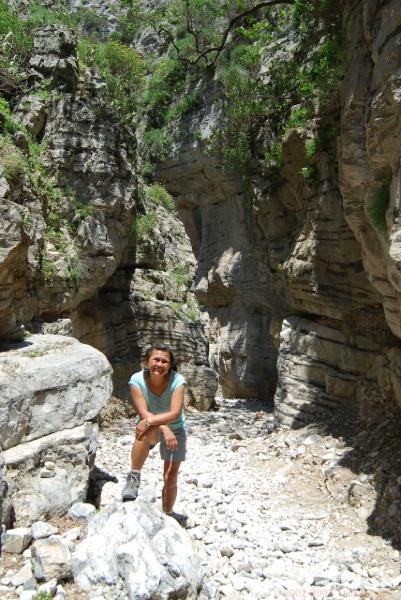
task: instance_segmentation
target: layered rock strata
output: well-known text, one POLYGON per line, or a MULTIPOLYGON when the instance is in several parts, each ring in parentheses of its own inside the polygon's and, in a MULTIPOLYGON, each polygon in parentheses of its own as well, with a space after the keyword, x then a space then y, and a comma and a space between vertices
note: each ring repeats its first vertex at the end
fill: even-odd
MULTIPOLYGON (((175 197, 180 210, 180 215, 187 229, 198 264, 194 286, 195 293, 200 303, 206 307, 210 321, 208 326, 209 352, 210 365, 219 373, 219 381, 222 394, 231 397, 256 397, 274 389, 276 352, 269 334, 270 318, 269 303, 267 291, 271 281, 267 267, 259 262, 252 241, 252 218, 245 200, 245 194, 241 178, 234 174, 227 176, 218 157, 204 158, 200 143, 192 143, 180 148, 175 157, 159 166, 158 175, 175 197)), ((211 115, 207 114, 204 121, 193 118, 197 126, 210 127, 211 115)), ((195 124, 191 123, 188 128, 195 129, 195 124)))
MULTIPOLYGON (((343 42, 349 55, 342 95, 333 95, 323 111, 317 107, 306 127, 288 129, 284 138, 281 175, 273 181, 266 166, 256 160, 249 169, 247 185, 237 173, 226 171, 221 156, 204 152, 219 127, 220 117, 214 84, 209 81, 204 105, 187 116, 180 126, 198 135, 178 141, 173 156, 159 166, 158 174, 176 198, 198 262, 195 291, 211 317, 209 331, 211 365, 219 371, 222 392, 226 395, 273 397, 276 380, 276 357, 278 385, 274 400, 279 423, 290 425, 319 420, 346 402, 359 402, 362 414, 367 412, 362 388, 374 389, 379 403, 386 404, 391 396, 393 409, 398 410, 398 368, 396 359, 400 337, 397 286, 399 149, 397 143, 399 98, 398 73, 401 63, 399 48, 399 8, 394 1, 382 4, 347 2, 344 14, 346 36, 343 42), (388 205, 380 208, 387 223, 385 232, 372 223, 370 206, 379 195, 388 196, 388 205), (305 146, 315 138, 326 140, 307 161, 305 146), (314 181, 306 179, 304 170, 312 165, 315 174, 314 181), (338 141, 334 132, 341 119, 341 134, 338 141)), ((268 122, 258 138, 261 153, 264 137, 270 135, 268 122)))

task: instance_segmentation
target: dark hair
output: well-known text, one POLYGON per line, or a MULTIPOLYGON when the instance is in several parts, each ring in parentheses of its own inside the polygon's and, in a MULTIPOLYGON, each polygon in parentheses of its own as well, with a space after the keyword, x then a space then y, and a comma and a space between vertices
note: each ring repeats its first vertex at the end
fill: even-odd
POLYGON ((153 351, 157 350, 169 353, 170 365, 170 371, 175 370, 177 369, 174 356, 172 349, 169 346, 161 344, 154 344, 149 346, 146 350, 144 360, 148 361, 153 351))

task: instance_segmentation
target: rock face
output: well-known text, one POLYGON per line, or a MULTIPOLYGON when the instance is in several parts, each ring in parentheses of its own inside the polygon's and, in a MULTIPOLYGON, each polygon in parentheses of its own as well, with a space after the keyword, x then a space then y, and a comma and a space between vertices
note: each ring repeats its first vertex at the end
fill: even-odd
MULTIPOLYGON (((138 194, 138 139, 128 138, 108 112, 103 93, 105 84, 96 73, 78 63, 75 36, 65 28, 48 27, 37 35, 30 63, 33 87, 15 106, 14 115, 34 136, 47 142, 44 158, 55 185, 74 192, 63 199, 58 214, 65 247, 49 231, 48 215, 23 176, 11 182, 0 179, 5 240, 0 261, 0 326, 7 335, 23 324, 41 330, 66 331, 106 353, 114 368, 115 393, 126 397, 129 374, 138 369, 146 345, 156 340, 172 344, 190 384, 187 402, 207 409, 213 400, 217 371, 221 391, 225 396, 275 398, 279 421, 288 425, 322 418, 323 412, 359 399, 364 385, 377 394, 377 401, 387 403, 390 393, 394 407, 398 405, 396 352, 401 334, 399 307, 399 154, 399 8, 395 0, 382 4, 344 2, 345 50, 349 57, 341 90, 322 107, 315 105, 307 125, 286 128, 279 178, 275 179, 261 156, 272 133, 267 122, 256 135, 254 160, 246 172, 227 170, 218 151, 210 151, 210 142, 220 127, 222 106, 217 79, 206 76, 201 83, 204 98, 174 124, 176 136, 172 152, 157 165, 155 180, 164 183, 173 197, 193 249, 173 211, 138 194), (307 162, 306 143, 323 138, 329 130, 334 132, 307 162), (152 232, 139 231, 143 217, 156 219, 152 232), (39 89, 43 79, 50 79, 50 96, 45 100, 39 89), (313 183, 302 173, 312 163, 315 175, 313 183), (208 312, 199 314, 193 294, 208 312)), ((104 14, 104 32, 119 18, 114 2, 84 4, 104 14)), ((83 7, 81 1, 67 3, 74 12, 83 7)), ((137 45, 144 49, 144 34, 137 45)), ((269 73, 269 57, 263 69, 269 73)))
POLYGON ((381 295, 386 321, 392 332, 399 338, 401 334, 399 306, 400 285, 398 204, 399 200, 399 150, 397 141, 400 135, 398 118, 401 108, 399 70, 401 66, 399 47, 400 36, 399 29, 400 17, 398 4, 393 1, 384 6, 375 13, 367 1, 360 6, 354 5, 347 10, 347 34, 349 45, 349 54, 352 59, 345 83, 342 118, 341 159, 341 186, 348 223, 362 248, 365 270, 370 281, 381 295), (372 204, 379 203, 380 189, 386 198, 378 208, 386 226, 380 231, 368 221, 366 214, 372 204))
POLYGON ((349 346, 343 333, 339 330, 297 317, 291 317, 284 320, 280 335, 280 342, 278 365, 278 385, 275 397, 276 414, 281 424, 300 425, 312 420, 324 420, 329 411, 339 407, 343 403, 355 400, 359 381, 375 362, 380 349, 367 338, 357 337, 353 346, 349 346))
MULTIPOLYGON (((192 143, 177 150, 177 157, 159 166, 158 175, 175 197, 180 208, 180 214, 189 234, 198 264, 194 288, 197 298, 207 309, 210 320, 208 328, 210 364, 218 373, 222 393, 229 397, 253 397, 273 392, 275 385, 275 372, 276 352, 269 334, 271 315, 267 293, 271 279, 265 265, 259 262, 252 239, 252 218, 244 201, 245 193, 241 179, 233 175, 225 177, 223 169, 218 157, 205 158, 202 153, 200 143, 192 143)), ((198 115, 194 115, 194 123, 186 124, 187 129, 210 128, 211 117, 209 112, 203 121, 198 115)))
POLYGON ((59 536, 55 535, 49 537, 35 542, 32 547, 32 561, 34 573, 37 580, 42 581, 70 579, 72 575, 72 562, 71 551, 68 542, 59 536))
POLYGON ((7 494, 8 489, 8 485, 6 479, 6 469, 4 456, 2 451, 0 449, 0 528, 2 524, 3 514, 3 506, 5 498, 7 494))
MULTIPOLYGON (((182 364, 205 368, 204 377, 208 372, 208 344, 196 301, 188 289, 194 274, 195 262, 185 230, 176 215, 159 206, 139 202, 136 168, 136 141, 133 133, 119 125, 109 109, 105 83, 95 72, 78 61, 76 35, 66 27, 50 25, 35 34, 33 52, 29 62, 31 82, 30 92, 20 97, 13 112, 13 119, 37 141, 40 158, 46 169, 45 192, 36 190, 24 172, 9 182, 0 174, 0 205, 3 241, 0 255, 0 339, 13 336, 21 325, 34 332, 72 335, 104 352, 114 367, 115 394, 127 397, 127 382, 132 372, 138 369, 146 346, 151 342, 171 343, 182 364), (156 215, 157 208, 158 224, 149 235, 136 234, 134 222, 149 213, 156 215), (51 200, 42 200, 45 194, 51 194, 51 200)), ((81 11, 85 24, 98 13, 103 33, 108 33, 118 21, 119 3, 83 3, 76 1, 68 3, 72 12, 81 11)), ((196 400, 198 405, 209 406, 214 397, 216 375, 212 374, 208 386, 210 398, 196 400)), ((32 151, 25 138, 27 154, 32 151)), ((188 401, 196 396, 193 389, 188 401)))
POLYGON ((111 367, 103 355, 91 347, 81 344, 72 338, 61 336, 46 336, 34 335, 29 337, 27 342, 15 345, 11 351, 2 354, 0 361, 1 393, 0 420, 0 442, 5 449, 40 438, 64 429, 71 429, 95 418, 111 395, 111 367))
POLYGON ((105 84, 89 70, 80 73, 76 53, 76 36, 66 27, 48 26, 39 32, 34 41, 34 50, 30 62, 31 77, 34 84, 40 91, 42 82, 46 78, 50 92, 46 100, 34 92, 22 97, 16 107, 15 118, 35 137, 39 136, 47 151, 42 151, 42 159, 49 172, 48 188, 53 186, 51 210, 44 208, 39 194, 29 187, 29 182, 25 176, 13 182, 10 190, 4 189, 2 205, 5 219, 11 224, 4 233, 6 251, 0 263, 1 278, 4 283, 0 317, 2 321, 1 332, 3 336, 12 330, 16 322, 27 323, 35 317, 52 321, 62 313, 66 314, 105 284, 120 262, 123 249, 128 245, 134 202, 134 167, 117 125, 110 116, 100 114, 104 107, 100 96, 105 84), (10 260, 14 266, 14 273, 6 269, 10 260), (21 193, 25 203, 21 206, 21 193))
POLYGON ((169 598, 196 598, 201 581, 200 563, 188 534, 171 518, 162 514, 148 503, 138 501, 134 503, 111 503, 88 524, 88 537, 77 548, 73 556, 73 570, 75 582, 92 596, 99 595, 111 600, 118 597, 134 600, 145 600, 152 597, 169 598))
POLYGON ((85 499, 90 469, 93 465, 96 448, 97 426, 93 421, 110 396, 112 388, 110 365, 105 357, 95 349, 63 336, 49 336, 32 335, 27 342, 16 344, 7 352, 3 352, 0 363, 2 398, 0 405, 0 432, 10 489, 9 498, 18 523, 25 524, 54 515, 63 514, 76 501, 85 499))
MULTIPOLYGON (((341 97, 333 98, 327 110, 317 111, 306 127, 288 128, 283 141, 282 165, 279 180, 272 181, 268 169, 255 159, 247 175, 252 183, 246 187, 239 173, 225 170, 220 156, 203 152, 219 126, 219 109, 213 82, 206 83, 206 103, 189 113, 178 129, 198 133, 189 138, 177 136, 174 154, 158 166, 158 175, 176 198, 199 265, 194 286, 198 298, 206 307, 211 320, 208 329, 211 365, 219 372, 221 391, 227 396, 272 398, 277 384, 274 400, 279 423, 287 425, 318 421, 346 402, 358 402, 365 416, 375 394, 378 403, 399 410, 398 385, 397 349, 401 335, 398 292, 398 274, 399 132, 399 31, 400 7, 393 1, 379 7, 369 2, 346 2, 344 15, 347 35, 344 43, 350 58, 341 97), (302 172, 306 165, 305 146, 309 139, 317 139, 341 121, 341 136, 322 145, 313 157, 316 181, 307 181, 302 172), (379 212, 387 225, 380 231, 369 215, 379 202, 379 212), (339 141, 337 160, 333 159, 339 141)), ((258 145, 269 133, 263 130, 258 134, 258 145)))

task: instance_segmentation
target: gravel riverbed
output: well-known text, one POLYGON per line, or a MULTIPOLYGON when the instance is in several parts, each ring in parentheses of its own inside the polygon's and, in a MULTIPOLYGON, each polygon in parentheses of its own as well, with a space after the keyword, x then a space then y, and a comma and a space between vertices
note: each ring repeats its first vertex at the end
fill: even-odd
MULTIPOLYGON (((219 400, 217 412, 187 414, 189 433, 188 455, 179 475, 179 492, 175 511, 188 515, 188 531, 200 554, 204 571, 204 583, 201 598, 239 600, 270 600, 285 598, 376 598, 382 600, 401 598, 400 553, 381 535, 373 535, 369 528, 369 516, 375 507, 376 497, 371 474, 358 471, 347 466, 345 458, 352 450, 341 436, 334 436, 316 426, 291 431, 275 430, 273 416, 265 411, 260 403, 235 400, 219 400)), ((130 449, 133 438, 133 421, 122 420, 102 430, 96 464, 119 478, 119 484, 107 483, 103 489, 102 505, 119 498, 129 464, 130 449)), ((162 469, 158 448, 154 448, 143 469, 140 496, 161 507, 162 469)))

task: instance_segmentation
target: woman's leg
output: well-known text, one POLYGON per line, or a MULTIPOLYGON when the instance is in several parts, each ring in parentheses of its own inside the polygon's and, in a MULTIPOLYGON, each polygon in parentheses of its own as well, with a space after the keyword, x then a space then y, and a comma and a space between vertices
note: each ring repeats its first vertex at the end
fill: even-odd
POLYGON ((140 439, 136 439, 132 447, 131 454, 131 469, 127 475, 126 483, 122 491, 122 502, 133 501, 137 498, 140 483, 141 469, 148 455, 151 446, 157 443, 158 439, 156 430, 151 429, 144 434, 140 439))
POLYGON ((181 462, 165 461, 164 464, 164 485, 162 493, 162 501, 163 511, 166 513, 170 513, 173 509, 177 494, 177 477, 181 462))
POLYGON ((148 456, 149 452, 151 446, 155 445, 158 441, 157 434, 156 430, 152 429, 145 433, 140 440, 136 439, 132 447, 131 452, 131 466, 132 470, 139 471, 141 470, 145 461, 148 456))

